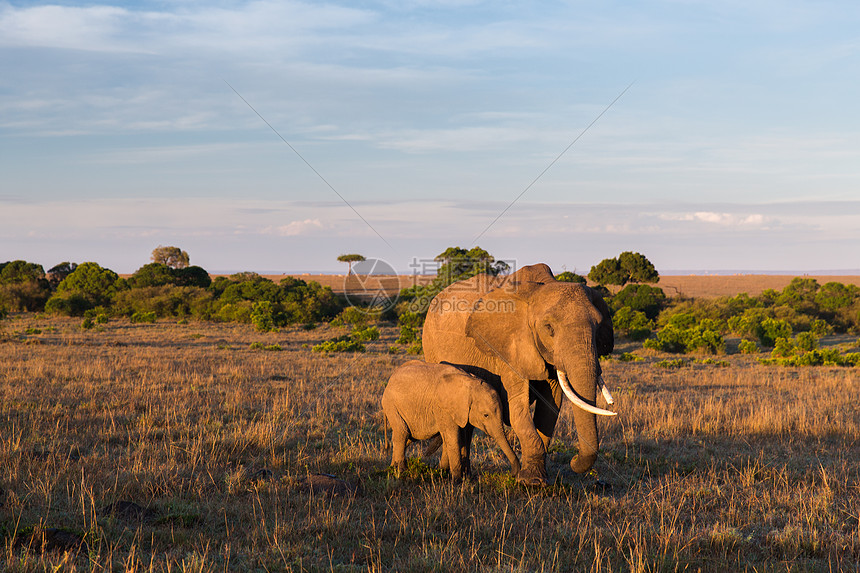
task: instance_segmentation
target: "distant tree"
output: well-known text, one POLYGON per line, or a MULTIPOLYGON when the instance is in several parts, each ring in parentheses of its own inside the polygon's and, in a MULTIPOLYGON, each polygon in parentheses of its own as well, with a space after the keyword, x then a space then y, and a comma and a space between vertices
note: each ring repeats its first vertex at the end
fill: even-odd
POLYGON ((860 288, 854 285, 847 285, 836 282, 828 282, 819 289, 815 296, 815 301, 821 310, 833 312, 849 307, 860 297, 860 288))
POLYGON ((175 246, 159 246, 152 251, 151 260, 155 263, 159 263, 175 269, 179 269, 188 267, 190 261, 188 253, 175 246))
POLYGON ((562 282, 569 282, 581 284, 586 284, 586 278, 582 276, 569 271, 565 271, 555 276, 555 280, 562 282))
POLYGON ((589 279, 596 283, 603 285, 609 284, 622 286, 628 283, 655 283, 659 281, 659 275, 652 263, 644 255, 628 251, 620 254, 617 258, 605 259, 597 265, 592 267, 588 275, 589 279))
POLYGON ((504 261, 497 261, 493 256, 483 249, 477 246, 468 250, 458 247, 450 247, 434 258, 436 262, 441 263, 438 269, 436 278, 429 284, 421 286, 417 285, 401 290, 399 297, 401 302, 398 306, 397 313, 410 312, 421 315, 422 320, 433 297, 449 285, 457 281, 482 273, 496 276, 509 272, 511 267, 504 261))
POLYGON ((352 275, 352 263, 364 261, 367 259, 362 255, 358 254, 343 254, 337 257, 338 262, 344 262, 348 263, 349 267, 348 273, 352 275))
POLYGON ((653 287, 649 285, 628 284, 611 298, 609 302, 613 312, 617 312, 624 308, 642 312, 651 320, 656 319, 666 300, 665 292, 658 287, 653 287))
POLYGON ((626 273, 628 283, 655 283, 659 282, 659 275, 653 264, 641 253, 628 252, 624 252, 619 255, 619 262, 622 269, 626 273))
POLYGON ((42 265, 31 263, 21 260, 4 263, 0 269, 0 284, 8 284, 30 282, 38 281, 44 279, 45 275, 42 265))
POLYGON ((437 278, 434 282, 443 288, 451 283, 468 278, 475 275, 483 273, 495 276, 506 273, 510 270, 510 266, 504 261, 496 261, 494 257, 485 250, 477 246, 468 250, 458 247, 450 247, 435 257, 434 261, 442 263, 437 272, 437 278))
POLYGON ((85 262, 80 265, 57 286, 57 295, 79 295, 88 301, 92 307, 109 304, 111 298, 119 289, 123 288, 124 283, 114 271, 102 267, 94 262, 85 262))
POLYGON ((815 279, 810 278, 794 277, 790 284, 786 286, 778 297, 775 302, 776 305, 782 305, 791 307, 800 312, 811 314, 817 313, 818 308, 816 301, 816 295, 821 287, 815 279))
POLYGON ((211 285, 212 281, 210 276, 206 270, 199 266, 189 266, 187 267, 174 270, 175 284, 179 286, 191 286, 203 288, 207 288, 211 285))
POLYGON ((13 311, 38 311, 42 310, 51 293, 49 284, 42 266, 35 263, 31 263, 20 260, 0 264, 0 307, 13 311))
POLYGON ((136 271, 132 276, 127 279, 128 286, 131 288, 137 288, 158 286, 174 284, 175 280, 174 269, 162 263, 153 262, 145 265, 136 271))
POLYGON ((52 290, 55 290, 59 283, 75 270, 78 267, 77 263, 61 262, 47 271, 47 276, 52 290))

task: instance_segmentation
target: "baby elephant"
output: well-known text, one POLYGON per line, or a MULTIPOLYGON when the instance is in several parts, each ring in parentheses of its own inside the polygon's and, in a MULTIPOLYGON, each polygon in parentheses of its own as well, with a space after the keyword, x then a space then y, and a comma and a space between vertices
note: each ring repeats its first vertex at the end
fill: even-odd
POLYGON ((392 428, 393 455, 391 465, 399 472, 406 468, 405 451, 408 444, 416 440, 424 440, 440 434, 452 476, 456 480, 461 479, 467 459, 461 460, 461 451, 468 452, 469 443, 462 443, 471 440, 472 428, 476 427, 495 439, 509 460, 514 474, 519 471, 520 463, 506 438, 503 427, 501 403, 495 390, 482 380, 448 364, 430 364, 419 361, 410 361, 399 367, 391 376, 382 397, 382 406, 392 428))

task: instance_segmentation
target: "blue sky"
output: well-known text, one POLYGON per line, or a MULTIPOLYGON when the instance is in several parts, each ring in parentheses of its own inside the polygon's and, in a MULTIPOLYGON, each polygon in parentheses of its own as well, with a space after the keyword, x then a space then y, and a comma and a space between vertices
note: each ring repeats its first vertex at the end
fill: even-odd
POLYGON ((120 272, 134 272, 158 245, 176 245, 190 252, 192 262, 212 271, 343 271, 335 257, 348 251, 383 259, 400 271, 453 245, 467 247, 578 135, 583 135, 476 243, 500 258, 584 272, 602 259, 630 249, 644 254, 661 270, 781 270, 860 269, 860 7, 854 2, 800 1, 511 2, 429 1, 328 3, 178 1, 168 2, 0 2, 0 260, 25 259, 49 267, 61 261, 94 261, 120 272), (228 81, 333 188, 334 192, 229 88, 228 81))

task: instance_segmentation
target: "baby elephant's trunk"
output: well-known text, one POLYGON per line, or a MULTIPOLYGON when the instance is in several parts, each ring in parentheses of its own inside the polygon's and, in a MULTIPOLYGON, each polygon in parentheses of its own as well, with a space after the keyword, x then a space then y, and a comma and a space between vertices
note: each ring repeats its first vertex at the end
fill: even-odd
POLYGON ((504 429, 500 420, 483 429, 484 431, 493 438, 504 453, 510 462, 512 475, 516 476, 520 469, 520 461, 510 445, 505 434, 504 429))

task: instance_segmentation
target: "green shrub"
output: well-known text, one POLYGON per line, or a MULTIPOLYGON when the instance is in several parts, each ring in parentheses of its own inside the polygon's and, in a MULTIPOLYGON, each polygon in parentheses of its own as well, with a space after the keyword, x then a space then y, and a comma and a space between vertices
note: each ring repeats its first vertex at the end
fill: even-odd
POLYGON ((82 294, 73 292, 65 294, 55 294, 46 302, 45 309, 47 313, 69 316, 83 316, 86 311, 92 307, 92 303, 82 294))
POLYGON ((785 358, 793 356, 796 354, 796 347, 790 339, 783 337, 779 337, 776 341, 773 349, 771 353, 771 357, 776 357, 785 358))
POLYGON ((155 323, 157 318, 156 312, 136 312, 130 317, 131 323, 155 323))
POLYGON ((806 351, 810 351, 819 349, 819 339, 814 332, 801 332, 796 335, 795 340, 795 345, 799 350, 806 351))
POLYGON ((405 348, 407 353, 413 355, 419 355, 423 354, 423 346, 420 340, 405 348))
POLYGON ((643 312, 649 320, 655 319, 658 315, 667 298, 662 289, 645 284, 629 284, 622 289, 609 300, 610 307, 613 311, 618 312, 623 308, 628 307, 633 310, 643 312))
POLYGON ((192 316, 198 319, 207 319, 211 317, 213 301, 213 293, 199 287, 182 287, 171 285, 134 288, 118 292, 113 298, 112 314, 130 316, 136 312, 154 312, 159 318, 182 317, 192 316))
POLYGON ((684 367, 688 365, 688 361, 684 359, 679 358, 677 359, 668 359, 659 361, 654 363, 655 368, 656 367, 668 369, 678 369, 684 367))
POLYGON ((352 339, 350 335, 344 335, 325 341, 312 347, 312 352, 364 352, 365 348, 362 342, 357 340, 352 339))
POLYGON ((821 349, 797 353, 789 356, 781 356, 773 355, 768 359, 758 359, 762 364, 788 366, 844 366, 848 367, 860 365, 860 353, 848 353, 842 356, 837 349, 821 349))
POLYGON ((215 319, 226 322, 230 322, 251 323, 252 305, 254 304, 249 301, 239 301, 237 302, 224 304, 220 306, 214 316, 215 319))
POLYGON ((654 325, 653 321, 649 319, 643 311, 637 310, 625 306, 617 310, 612 318, 614 331, 632 340, 637 341, 644 340, 650 336, 654 325))
POLYGON ((701 351, 713 353, 724 352, 725 344, 722 336, 719 332, 715 321, 708 319, 702 320, 697 324, 690 320, 688 315, 679 314, 674 317, 672 321, 657 333, 657 338, 646 340, 643 346, 650 349, 673 353, 685 353, 697 351, 701 351))
POLYGON ((742 354, 754 354, 760 352, 755 342, 751 340, 743 339, 745 340, 741 340, 738 346, 738 351, 742 354))
POLYGON ((636 355, 629 352, 625 352, 617 357, 617 361, 618 360, 622 362, 637 362, 644 361, 644 359, 636 355))
POLYGON ((398 321, 400 328, 399 336, 396 341, 397 344, 409 345, 419 341, 424 320, 424 315, 418 313, 406 311, 402 313, 398 316, 398 321))
POLYGON ((728 367, 732 364, 728 361, 724 360, 716 360, 712 358, 705 358, 700 360, 695 360, 694 363, 698 364, 707 365, 711 365, 719 367, 728 367))
POLYGON ((376 326, 372 326, 370 327, 362 328, 358 328, 353 331, 350 336, 355 340, 363 342, 367 341, 371 341, 378 340, 380 336, 380 332, 376 326))
POLYGON ((274 307, 270 301, 258 301, 253 303, 250 319, 256 330, 260 332, 268 332, 274 329, 275 321, 274 312, 274 307))
POLYGON ((342 310, 340 314, 333 320, 331 322, 331 326, 343 326, 362 327, 366 325, 368 320, 368 314, 353 306, 348 306, 342 310))
POLYGON ((83 329, 87 329, 87 330, 91 329, 95 326, 94 322, 91 318, 87 317, 82 321, 81 328, 83 329))
POLYGON ((586 278, 570 271, 565 271, 555 276, 555 279, 560 282, 570 282, 578 284, 586 284, 587 282, 586 278))
POLYGON ((265 345, 261 342, 257 341, 250 344, 250 349, 253 350, 277 351, 281 351, 284 349, 278 344, 265 345))
POLYGON ((792 332, 792 328, 786 321, 772 318, 765 318, 757 326, 754 333, 758 338, 763 347, 774 347, 778 338, 789 338, 792 332))

